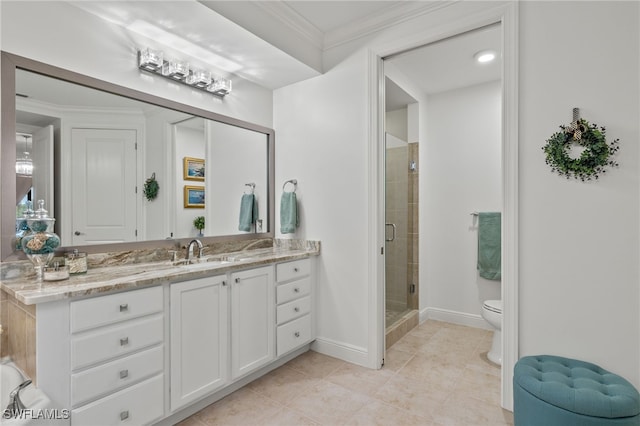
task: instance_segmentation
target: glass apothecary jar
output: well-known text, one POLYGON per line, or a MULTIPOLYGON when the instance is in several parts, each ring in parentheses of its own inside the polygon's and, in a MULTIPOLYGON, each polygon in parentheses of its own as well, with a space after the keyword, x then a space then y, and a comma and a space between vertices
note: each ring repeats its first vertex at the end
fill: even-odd
POLYGON ((22 252, 22 240, 24 236, 31 232, 31 231, 27 223, 28 219, 32 217, 34 213, 31 207, 30 203, 28 203, 26 209, 22 214, 22 217, 18 217, 16 220, 15 248, 15 249, 22 252))
POLYGON ((22 237, 21 242, 22 249, 30 260, 34 265, 38 279, 42 279, 43 268, 48 265, 54 255, 55 250, 60 246, 60 239, 58 235, 53 232, 55 219, 49 216, 47 210, 44 209, 44 200, 38 200, 39 207, 27 221, 30 232, 22 237))

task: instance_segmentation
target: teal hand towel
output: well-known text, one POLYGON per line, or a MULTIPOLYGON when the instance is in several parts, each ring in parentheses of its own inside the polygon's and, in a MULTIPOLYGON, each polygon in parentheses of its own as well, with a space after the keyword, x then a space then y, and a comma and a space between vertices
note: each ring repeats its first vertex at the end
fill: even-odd
POLYGON ((241 201, 239 220, 239 225, 238 229, 241 231, 249 232, 253 223, 255 223, 258 218, 258 209, 257 200, 254 194, 243 194, 241 201))
POLYGON ((491 280, 501 280, 501 213, 497 212, 487 212, 485 213, 479 213, 478 224, 478 255, 477 268, 481 277, 491 280))
POLYGON ((299 225, 299 218, 298 214, 296 192, 284 192, 282 195, 280 209, 280 218, 281 232, 282 234, 295 233, 296 229, 299 225))

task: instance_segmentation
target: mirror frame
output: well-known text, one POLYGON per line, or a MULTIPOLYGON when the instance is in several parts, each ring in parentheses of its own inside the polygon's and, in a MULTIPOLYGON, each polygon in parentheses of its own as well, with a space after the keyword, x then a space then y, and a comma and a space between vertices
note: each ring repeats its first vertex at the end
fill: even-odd
MULTIPOLYGON (((16 132, 16 70, 20 69, 121 96, 215 121, 265 134, 268 142, 267 150, 268 158, 268 193, 267 232, 204 237, 200 240, 206 244, 229 241, 237 241, 274 238, 275 232, 275 131, 272 129, 142 92, 37 61, 2 51, 0 55, 1 70, 0 93, 1 128, 0 161, 0 233, 1 237, 0 248, 0 262, 25 259, 24 253, 14 251, 16 208, 15 201, 16 181, 15 172, 16 150, 15 136, 16 132)), ((185 244, 194 237, 153 240, 136 242, 75 246, 89 253, 98 253, 157 248, 173 249, 178 245, 185 244)), ((61 246, 56 253, 61 254, 71 246, 61 246)))

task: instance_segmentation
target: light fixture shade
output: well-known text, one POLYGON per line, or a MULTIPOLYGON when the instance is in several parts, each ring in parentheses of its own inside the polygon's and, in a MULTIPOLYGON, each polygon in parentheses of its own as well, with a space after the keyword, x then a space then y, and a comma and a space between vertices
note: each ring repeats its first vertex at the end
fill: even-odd
POLYGON ((229 79, 219 78, 214 80, 212 84, 208 86, 206 90, 217 95, 226 95, 230 93, 232 89, 232 81, 229 79))
POLYGON ((148 48, 143 49, 138 49, 138 68, 143 71, 158 75, 203 91, 207 91, 213 95, 221 98, 230 93, 232 88, 232 83, 230 79, 214 78, 212 72, 205 69, 196 68, 192 69, 188 61, 174 60, 165 57, 163 52, 159 50, 148 48))
POLYGON ((139 67, 145 69, 149 71, 155 71, 162 68, 163 62, 163 53, 161 50, 157 50, 148 48, 139 51, 139 67))
POLYGON ((16 167, 16 174, 20 176, 28 177, 32 176, 33 172, 33 163, 27 152, 25 152, 24 155, 16 160, 15 169, 16 167))
POLYGON ((209 71, 198 69, 194 69, 191 73, 186 79, 186 83, 193 86, 201 88, 205 87, 211 84, 212 81, 211 72, 209 71))
POLYGON ((178 80, 184 80, 189 74, 189 63, 186 61, 173 60, 169 60, 164 63, 162 73, 165 76, 178 80))

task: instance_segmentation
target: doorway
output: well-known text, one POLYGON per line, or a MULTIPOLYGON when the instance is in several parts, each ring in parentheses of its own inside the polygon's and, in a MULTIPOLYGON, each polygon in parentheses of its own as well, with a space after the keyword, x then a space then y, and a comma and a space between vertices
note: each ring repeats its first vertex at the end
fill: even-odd
MULTIPOLYGON (((504 302, 502 335, 503 339, 502 406, 508 409, 512 408, 512 371, 518 357, 517 282, 517 271, 518 159, 517 56, 518 34, 517 24, 518 10, 517 4, 507 4, 473 16, 459 16, 442 23, 438 28, 426 29, 409 40, 400 40, 382 47, 373 54, 370 70, 377 76, 376 84, 380 90, 372 86, 371 103, 377 112, 377 122, 371 127, 377 143, 371 146, 378 154, 372 150, 371 165, 378 170, 377 176, 378 188, 376 195, 378 209, 372 217, 377 216, 377 229, 378 255, 384 243, 385 231, 384 220, 384 172, 384 138, 383 79, 387 72, 388 59, 422 46, 435 43, 480 28, 498 23, 501 27, 502 63, 501 67, 502 83, 502 127, 501 162, 502 166, 501 187, 503 196, 502 205, 502 298, 504 302)), ((376 312, 378 336, 383 336, 384 312, 384 263, 381 256, 376 262, 377 297, 376 312)), ((420 320, 426 319, 424 300, 429 298, 429 292, 422 288, 420 292, 420 320)), ((376 340, 376 353, 384 360, 384 338, 376 340)), ((431 154, 421 147, 421 161, 431 154)), ((400 73, 401 77, 398 81, 409 82, 408 87, 413 87, 408 78, 400 73)), ((421 279, 424 283, 424 272, 429 265, 421 265, 421 279)), ((421 123, 420 130, 421 140, 427 127, 421 123)), ((421 226, 426 214, 423 209, 420 220, 421 226)), ((421 230, 421 246, 424 240, 424 230, 421 230)), ((424 262, 426 254, 423 250, 421 257, 424 262)), ((427 201, 420 199, 423 207, 427 201)), ((420 177, 423 184, 426 178, 420 177)), ((422 172, 426 169, 423 163, 422 172)))

